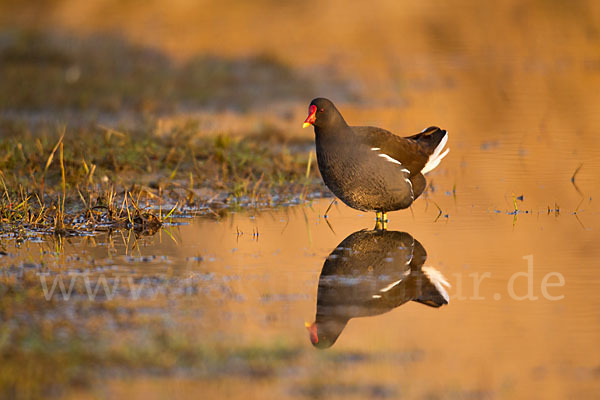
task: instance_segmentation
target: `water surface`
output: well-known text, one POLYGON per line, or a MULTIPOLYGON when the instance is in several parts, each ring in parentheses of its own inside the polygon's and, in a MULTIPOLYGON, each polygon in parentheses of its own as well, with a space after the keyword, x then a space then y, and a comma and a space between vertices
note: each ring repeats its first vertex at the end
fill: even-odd
POLYGON ((118 348, 156 346, 149 332, 158 330, 185 343, 165 350, 172 359, 168 372, 149 378, 148 372, 108 372, 102 385, 74 392, 73 396, 153 398, 198 395, 239 398, 370 397, 496 398, 506 396, 571 397, 599 390, 600 381, 600 327, 597 267, 599 211, 596 204, 598 156, 595 147, 577 147, 583 165, 575 180, 581 195, 570 180, 576 165, 568 148, 552 153, 556 162, 544 164, 547 144, 518 143, 510 137, 485 143, 452 142, 449 159, 429 177, 434 187, 408 211, 390 213, 389 232, 373 233, 374 215, 359 212, 337 203, 324 218, 331 198, 276 210, 249 210, 220 219, 180 219, 150 238, 119 234, 24 243, 18 248, 8 239, 4 239, 7 255, 0 259, 5 280, 28 273, 40 280, 36 295, 53 297, 53 303, 39 316, 41 320, 69 316, 82 332, 98 330, 118 348), (346 318, 333 343, 313 346, 306 324, 314 323, 319 302, 322 312, 343 314, 346 318), (227 353, 225 361, 207 356, 187 363, 176 357, 189 346, 213 349, 227 353), (429 286, 418 292, 405 280, 423 273, 422 268, 437 272, 441 288, 424 279, 429 286), (66 289, 74 279, 74 292, 65 298, 58 285, 51 291, 55 279, 63 279, 66 289), (80 309, 101 304, 118 312, 82 313, 80 309), (383 300, 396 290, 395 297, 383 306, 363 301, 366 295, 383 300), (412 300, 438 299, 439 309, 412 300), (319 284, 332 290, 318 301, 319 284), (323 269, 326 262, 336 261, 336 268, 323 269), (450 303, 442 306, 445 289, 450 303), (519 212, 514 211, 513 193, 519 212))

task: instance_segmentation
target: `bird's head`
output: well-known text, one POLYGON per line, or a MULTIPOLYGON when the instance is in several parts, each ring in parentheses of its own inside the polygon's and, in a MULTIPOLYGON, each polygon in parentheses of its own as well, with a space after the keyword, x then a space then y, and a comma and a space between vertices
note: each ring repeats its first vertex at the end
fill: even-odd
POLYGON ((310 341, 315 348, 324 349, 331 347, 336 341, 347 322, 335 321, 327 321, 323 323, 316 322, 310 323, 306 322, 305 326, 309 332, 310 341))
POLYGON ((329 99, 323 98, 315 98, 310 103, 307 117, 303 124, 303 129, 311 125, 322 128, 322 127, 333 126, 340 121, 344 121, 341 115, 333 103, 329 99))

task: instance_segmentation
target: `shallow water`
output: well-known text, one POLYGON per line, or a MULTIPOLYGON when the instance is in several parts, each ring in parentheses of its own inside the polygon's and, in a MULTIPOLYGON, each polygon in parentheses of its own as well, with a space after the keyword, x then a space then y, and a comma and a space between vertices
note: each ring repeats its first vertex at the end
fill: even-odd
MULTIPOLYGON (((14 398, 61 396, 76 399, 230 398, 234 399, 375 398, 480 399, 513 398, 591 398, 600 391, 600 293, 598 289, 600 168, 600 72, 598 2, 507 1, 493 2, 392 2, 362 3, 334 2, 277 6, 271 1, 235 5, 231 2, 149 2, 140 8, 99 0, 48 2, 53 11, 32 13, 33 23, 63 32, 66 48, 99 32, 110 32, 135 54, 145 45, 166 62, 219 56, 226 65, 246 65, 248 55, 271 54, 292 72, 283 78, 240 79, 205 96, 232 100, 219 116, 220 100, 194 115, 202 133, 249 133, 258 125, 273 126, 292 138, 312 138, 312 132, 300 128, 311 95, 332 97, 350 124, 382 126, 404 136, 434 124, 450 131, 450 155, 427 177, 432 187, 408 210, 391 213, 388 233, 373 233, 374 217, 337 203, 325 217, 331 198, 274 210, 249 210, 219 219, 179 219, 150 237, 127 232, 63 239, 49 237, 17 244, 9 237, 0 236, 0 389, 17 381, 14 398), (293 77, 300 86, 278 96, 264 95, 293 77), (237 103, 249 108, 247 115, 229 112, 237 103), (44 396, 34 395, 41 384, 44 396)), ((28 121, 64 119, 67 126, 90 119, 117 128, 128 121, 147 118, 112 106, 118 78, 124 79, 127 98, 130 79, 106 70, 108 87, 90 87, 83 98, 108 96, 111 113, 83 107, 74 117, 64 110, 4 110, 4 118, 24 118, 28 121)), ((25 79, 41 105, 54 93, 25 79)), ((58 99, 63 98, 63 74, 52 62, 47 76, 59 79, 58 99)), ((5 12, 13 26, 30 13, 5 12)), ((99 48, 89 52, 103 59, 122 59, 99 48)), ((164 89, 156 89, 157 105, 165 101, 164 89)), ((185 78, 185 88, 206 95, 185 78)))
MULTIPOLYGON (((8 319, 71 327, 67 332, 57 331, 67 347, 75 339, 93 338, 108 360, 97 366, 101 374, 83 386, 67 385, 61 388, 72 398, 186 398, 193 396, 240 398, 494 398, 505 397, 550 398, 582 397, 600 391, 600 295, 597 276, 600 179, 600 149, 590 129, 571 136, 553 124, 530 135, 518 128, 520 116, 488 129, 482 138, 473 124, 450 131, 450 154, 428 178, 432 187, 410 210, 391 213, 387 233, 372 233, 375 217, 336 203, 324 217, 332 198, 273 210, 250 210, 231 214, 218 221, 202 218, 176 220, 153 236, 138 237, 129 233, 25 242, 18 247, 7 237, 2 242, 7 255, 0 257, 0 270, 6 286, 18 285, 26 275, 35 283, 29 297, 54 300, 8 319)), ((396 126, 391 114, 384 108, 369 115, 385 126, 396 126)), ((348 111, 353 121, 364 118, 361 110, 348 111)), ((95 368, 97 361, 81 362, 79 369, 95 368)), ((589 115, 588 125, 600 125, 596 117, 589 115)))
POLYGON ((391 213, 388 233, 358 232, 374 228, 374 216, 337 204, 323 217, 332 199, 324 199, 300 206, 232 214, 219 221, 198 218, 178 220, 150 238, 117 234, 38 243, 26 242, 19 248, 5 240, 7 255, 0 258, 4 279, 18 279, 19 274, 33 273, 40 278, 39 295, 54 297, 50 315, 72 312, 73 304, 100 303, 133 312, 132 325, 117 323, 105 316, 86 314, 76 323, 95 327, 123 347, 142 346, 149 324, 159 323, 166 334, 185 338, 187 344, 219 349, 253 349, 253 356, 231 354, 218 363, 202 359, 188 365, 175 358, 168 373, 149 378, 147 374, 108 373, 99 384, 69 392, 75 397, 104 398, 114 397, 153 398, 201 396, 238 398, 369 397, 493 398, 507 396, 555 398, 574 397, 600 390, 600 327, 597 267, 600 212, 597 206, 599 153, 595 146, 577 146, 577 162, 567 142, 553 145, 506 136, 483 143, 451 142, 451 156, 430 176, 434 189, 407 211, 391 213), (304 324, 314 322, 317 312, 323 319, 315 347, 304 324), (57 285, 51 290, 55 279, 63 279, 66 289, 74 279, 74 292, 66 300, 57 285), (575 180, 581 196, 570 179, 579 163, 584 163, 575 180), (555 163, 542 165, 546 152, 553 155, 555 163), (513 194, 519 211, 514 213, 513 194))

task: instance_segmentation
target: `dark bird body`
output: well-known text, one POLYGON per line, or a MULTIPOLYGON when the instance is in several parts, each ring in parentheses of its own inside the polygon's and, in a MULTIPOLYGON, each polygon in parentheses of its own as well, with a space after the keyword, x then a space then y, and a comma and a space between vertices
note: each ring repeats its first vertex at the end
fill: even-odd
POLYGON ((409 234, 404 232, 375 230, 355 232, 342 241, 325 261, 319 280, 316 317, 315 322, 308 327, 311 334, 311 341, 316 347, 325 348, 333 345, 351 318, 374 316, 382 314, 410 301, 414 301, 434 307, 439 307, 448 303, 448 295, 444 287, 447 283, 442 275, 434 268, 422 266, 428 256, 422 245, 409 234))
POLYGON ((422 194, 426 186, 424 174, 436 167, 449 150, 442 153, 443 148, 447 141, 447 132, 437 127, 430 127, 418 134, 407 137, 399 137, 384 129, 368 126, 349 126, 332 102, 323 98, 317 98, 312 101, 309 107, 309 116, 303 126, 314 125, 317 159, 320 172, 327 187, 348 206, 363 211, 387 212, 407 208, 422 194))

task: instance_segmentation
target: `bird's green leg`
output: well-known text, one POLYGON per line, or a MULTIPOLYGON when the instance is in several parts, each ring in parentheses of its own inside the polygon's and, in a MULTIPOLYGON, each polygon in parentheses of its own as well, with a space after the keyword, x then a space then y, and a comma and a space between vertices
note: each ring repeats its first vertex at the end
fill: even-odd
POLYGON ((381 222, 382 226, 382 229, 385 230, 387 229, 387 225, 388 221, 387 214, 384 212, 382 212, 381 222))
POLYGON ((374 229, 376 230, 380 230, 383 228, 382 225, 382 217, 383 213, 378 211, 376 211, 376 224, 374 229))

